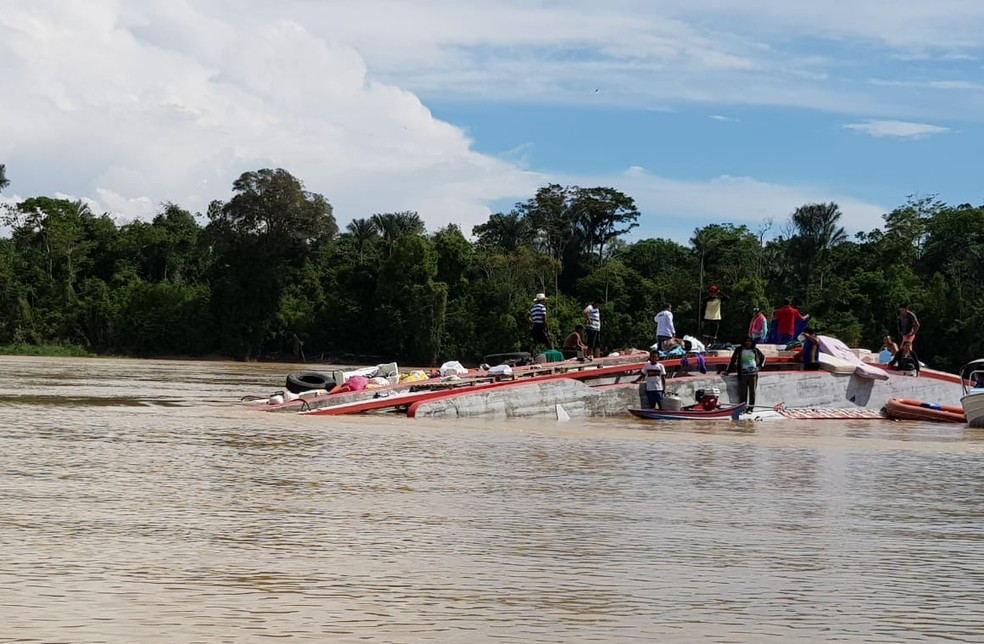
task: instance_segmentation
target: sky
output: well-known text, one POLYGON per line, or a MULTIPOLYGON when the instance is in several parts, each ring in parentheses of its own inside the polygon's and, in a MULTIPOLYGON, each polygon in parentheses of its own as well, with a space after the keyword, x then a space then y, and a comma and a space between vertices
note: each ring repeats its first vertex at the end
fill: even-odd
POLYGON ((244 171, 282 167, 331 203, 340 226, 375 213, 417 210, 431 232, 455 222, 468 234, 493 212, 506 212, 547 184, 614 187, 634 198, 641 214, 631 238, 664 237, 686 243, 697 227, 728 222, 777 235, 797 206, 836 201, 848 233, 879 228, 883 214, 905 203, 907 197, 935 195, 947 204, 984 204, 979 158, 984 138, 984 4, 968 0, 827 0, 817 4, 776 0, 495 0, 86 0, 0 0, 0 160, 11 183, 0 198, 8 203, 39 195, 82 199, 121 222, 151 219, 167 201, 201 214, 212 200, 229 200, 233 181, 244 171))

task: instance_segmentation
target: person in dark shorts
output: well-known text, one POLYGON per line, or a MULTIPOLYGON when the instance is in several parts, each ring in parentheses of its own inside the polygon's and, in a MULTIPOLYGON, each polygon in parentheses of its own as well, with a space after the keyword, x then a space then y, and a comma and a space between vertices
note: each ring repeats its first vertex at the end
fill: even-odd
POLYGON ((898 310, 899 314, 898 323, 902 342, 908 342, 914 344, 915 337, 920 328, 920 324, 914 312, 909 309, 908 304, 903 303, 899 305, 898 310))
POLYGON ((534 304, 529 312, 528 318, 531 324, 531 331, 532 345, 530 351, 531 355, 536 355, 538 346, 542 346, 548 349, 553 349, 553 345, 547 332, 547 325, 548 321, 547 312, 545 304, 547 297, 544 293, 540 293, 536 296, 534 304))
POLYGON ((800 356, 803 365, 803 369, 807 371, 816 371, 820 369, 820 361, 819 357, 820 349, 819 345, 820 341, 811 327, 807 327, 803 331, 800 337, 802 341, 802 350, 800 356))
POLYGON ((577 324, 564 341, 561 351, 565 358, 576 358, 591 357, 588 346, 584 343, 583 339, 585 331, 583 325, 577 324))
POLYGON ((603 304, 601 300, 593 300, 595 301, 583 310, 583 314, 585 321, 585 328, 586 332, 585 343, 589 350, 589 355, 597 358, 599 355, 601 322, 600 317, 600 308, 603 304))

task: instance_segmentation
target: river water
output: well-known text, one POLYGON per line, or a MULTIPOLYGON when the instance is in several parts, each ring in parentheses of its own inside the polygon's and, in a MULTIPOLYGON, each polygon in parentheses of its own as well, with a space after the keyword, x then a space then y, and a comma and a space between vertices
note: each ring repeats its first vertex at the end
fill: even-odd
POLYGON ((792 421, 751 424, 660 425, 631 419, 596 421, 431 421, 391 417, 299 417, 250 411, 237 403, 240 395, 280 389, 288 365, 88 359, 0 358, 0 642, 261 642, 273 639, 326 642, 647 642, 878 641, 933 640, 984 641, 984 431, 959 426, 873 421, 792 421))

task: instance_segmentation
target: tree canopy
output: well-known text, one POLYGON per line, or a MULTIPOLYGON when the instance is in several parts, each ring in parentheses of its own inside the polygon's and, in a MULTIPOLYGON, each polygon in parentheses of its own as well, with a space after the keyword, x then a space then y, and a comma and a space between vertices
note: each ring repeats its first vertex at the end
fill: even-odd
MULTIPOLYGON (((466 235, 456 224, 428 233, 418 212, 373 213, 351 221, 339 232, 330 201, 281 168, 245 172, 232 184, 230 199, 212 203, 204 215, 194 215, 173 203, 164 203, 151 221, 119 223, 81 203, 39 195, 3 209, 3 220, 11 235, 0 240, 0 344, 69 343, 108 354, 320 359, 361 356, 428 365, 452 358, 466 361, 527 347, 527 313, 537 292, 549 294, 551 335, 560 337, 581 320, 581 309, 596 298, 604 301, 602 342, 606 350, 649 346, 656 336, 652 318, 665 302, 675 305, 679 332, 698 335, 703 298, 712 283, 729 295, 719 336, 736 342, 745 334, 753 306, 767 310, 790 296, 821 330, 850 344, 878 348, 882 335, 896 333, 897 305, 906 302, 921 317, 920 357, 933 366, 951 369, 984 350, 984 206, 943 204, 934 197, 913 198, 884 216, 884 227, 847 238, 837 203, 804 204, 789 213, 780 236, 764 239, 772 219, 757 233, 728 221, 698 227, 686 245, 652 235, 629 240, 641 216, 632 198, 612 188, 547 185, 508 212, 493 214, 466 235)), ((9 184, 0 164, 0 189, 9 184)))

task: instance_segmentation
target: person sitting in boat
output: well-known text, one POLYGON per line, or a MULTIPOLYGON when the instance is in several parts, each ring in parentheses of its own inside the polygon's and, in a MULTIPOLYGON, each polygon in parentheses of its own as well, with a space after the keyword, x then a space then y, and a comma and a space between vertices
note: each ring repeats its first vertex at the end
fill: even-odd
POLYGON ((665 389, 666 371, 665 367, 659 362, 660 359, 658 350, 651 350, 649 354, 649 361, 643 364, 640 375, 635 382, 637 383, 645 380, 646 384, 646 392, 649 408, 656 409, 661 407, 665 389))
POLYGON ((741 345, 735 349, 725 373, 726 376, 733 372, 738 374, 738 388, 740 402, 748 403, 749 409, 755 405, 758 376, 758 372, 765 365, 765 356, 755 345, 754 337, 748 336, 743 341, 741 345))
POLYGON ((680 348, 686 350, 685 342, 681 338, 673 336, 663 342, 663 351, 667 353, 677 348, 680 348))
POLYGON ((583 340, 585 329, 583 325, 577 324, 574 329, 565 339, 561 349, 564 358, 580 358, 588 355, 588 348, 583 340))
POLYGON ((897 371, 904 375, 918 377, 920 370, 920 362, 915 352, 912 347, 912 343, 908 341, 903 341, 899 350, 888 364, 895 367, 897 371))
POLYGON ((879 362, 882 364, 888 364, 891 360, 899 350, 899 346, 896 344, 891 336, 886 335, 883 339, 883 345, 879 353, 879 362))

